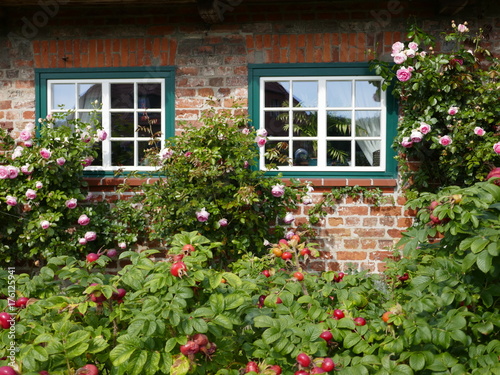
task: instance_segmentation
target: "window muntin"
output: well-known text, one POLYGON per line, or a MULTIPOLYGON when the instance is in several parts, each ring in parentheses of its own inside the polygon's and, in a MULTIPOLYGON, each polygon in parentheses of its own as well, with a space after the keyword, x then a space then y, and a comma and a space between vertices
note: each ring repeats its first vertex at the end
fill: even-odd
MULTIPOLYGON (((158 138, 163 139, 165 134, 165 79, 159 78, 150 78, 144 79, 134 78, 132 79, 64 79, 47 80, 47 114, 61 112, 61 105, 66 112, 69 108, 74 111, 73 117, 88 121, 96 103, 103 105, 98 112, 101 123, 108 135, 107 139, 100 144, 98 151, 100 156, 85 170, 89 171, 110 170, 153 170, 146 159, 146 150, 152 147, 161 147, 161 144, 151 144, 151 134, 155 134, 158 138)), ((65 122, 60 122, 56 125, 61 125, 65 122)))
POLYGON ((333 171, 372 172, 386 171, 386 100, 385 93, 381 88, 382 78, 374 76, 273 77, 260 77, 260 128, 265 128, 268 133, 268 143, 261 150, 260 164, 262 169, 270 161, 265 159, 265 151, 277 146, 282 153, 292 160, 292 165, 284 164, 278 165, 280 171, 333 171))

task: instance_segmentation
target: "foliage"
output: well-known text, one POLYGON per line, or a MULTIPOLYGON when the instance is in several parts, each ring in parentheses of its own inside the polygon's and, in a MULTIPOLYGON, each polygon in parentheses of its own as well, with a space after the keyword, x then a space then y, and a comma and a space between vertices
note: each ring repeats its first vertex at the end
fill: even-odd
POLYGON ((409 42, 397 42, 393 46, 394 65, 374 59, 371 64, 375 72, 386 79, 384 88, 392 87, 392 91, 399 101, 401 115, 398 127, 398 135, 392 146, 397 150, 403 179, 413 192, 436 191, 441 187, 450 185, 469 186, 484 179, 490 170, 498 164, 500 147, 494 147, 499 141, 498 89, 500 74, 499 59, 491 56, 490 52, 482 46, 486 40, 481 30, 474 36, 465 24, 456 25, 452 22, 452 29, 440 42, 443 47, 439 53, 435 46, 435 40, 416 26, 412 26, 408 35, 409 42), (421 162, 418 171, 411 171, 406 163, 408 160, 421 162))
POLYGON ((29 124, 15 141, 5 130, 0 129, 0 142, 4 151, 0 154, 0 260, 5 264, 31 259, 42 260, 50 256, 79 253, 83 250, 98 250, 114 238, 109 232, 112 228, 106 214, 108 204, 90 204, 87 186, 83 179, 83 168, 97 156, 96 147, 104 135, 94 115, 89 124, 77 119, 67 120, 66 126, 55 126, 56 121, 72 115, 68 112, 40 119, 39 137, 34 138, 35 128, 34 124, 29 124), (81 215, 86 215, 91 221, 81 226, 78 221, 81 215), (88 240, 85 245, 80 243, 87 235, 88 240), (98 237, 92 241, 92 233, 98 237))
POLYGON ((142 236, 165 245, 180 231, 198 231, 212 241, 221 243, 216 263, 226 264, 237 255, 249 251, 260 254, 264 248, 264 240, 274 241, 283 236, 286 225, 282 219, 297 207, 297 200, 306 189, 293 179, 287 187, 279 177, 265 177, 263 172, 254 167, 258 153, 255 131, 248 127, 246 117, 229 111, 219 111, 212 108, 203 114, 200 127, 186 126, 182 133, 166 141, 164 148, 154 155, 158 163, 157 182, 139 187, 141 192, 129 202, 117 203, 122 208, 124 223, 129 220, 126 213, 134 209, 124 210, 123 206, 131 207, 130 202, 141 209, 141 214, 144 219, 142 236), (281 194, 273 195, 273 188, 281 190, 281 194))

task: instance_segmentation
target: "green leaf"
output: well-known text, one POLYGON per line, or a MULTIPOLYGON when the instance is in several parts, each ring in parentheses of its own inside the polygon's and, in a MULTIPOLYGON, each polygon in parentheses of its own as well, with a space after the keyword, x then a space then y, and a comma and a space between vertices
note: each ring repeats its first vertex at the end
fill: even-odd
POLYGON ((254 323, 255 327, 262 328, 272 327, 276 324, 275 323, 274 319, 266 315, 259 315, 261 316, 256 316, 254 319, 254 323))
POLYGON ((178 355, 172 357, 173 361, 173 362, 170 368, 170 374, 173 375, 185 375, 189 372, 190 368, 190 366, 189 359, 185 356, 181 354, 178 355))
POLYGON ((213 323, 214 322, 226 329, 231 330, 233 327, 233 325, 230 319, 227 317, 223 315, 218 315, 213 319, 213 323))
POLYGON ((136 350, 137 348, 130 346, 122 344, 120 344, 111 350, 110 354, 110 358, 114 366, 119 366, 129 360, 131 356, 136 350))
POLYGON ((478 253, 483 250, 490 241, 488 240, 490 239, 480 237, 473 241, 471 245, 471 251, 474 253, 478 253))
POLYGON ((263 339, 265 343, 269 345, 282 338, 282 333, 278 328, 272 327, 264 331, 262 335, 262 339, 263 339))
POLYGON ((476 262, 478 267, 483 273, 487 273, 490 271, 492 264, 492 256, 486 251, 482 251, 477 257, 477 262, 476 262))
POLYGON ((362 339, 360 335, 358 333, 354 332, 350 332, 345 336, 344 341, 344 346, 345 348, 349 348, 353 347, 362 339))
POLYGON ((419 371, 425 368, 425 356, 423 353, 417 352, 412 352, 409 359, 409 364, 412 369, 416 371, 419 371))
POLYGON ((129 361, 128 369, 127 373, 130 373, 132 375, 136 375, 143 374, 143 371, 146 366, 145 366, 148 361, 148 352, 143 350, 144 351, 136 352, 130 357, 129 361))

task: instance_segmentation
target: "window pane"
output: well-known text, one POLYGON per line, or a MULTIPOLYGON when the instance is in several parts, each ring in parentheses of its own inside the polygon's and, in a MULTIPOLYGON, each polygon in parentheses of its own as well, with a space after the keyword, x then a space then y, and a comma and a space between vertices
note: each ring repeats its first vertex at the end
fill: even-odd
POLYGON ((318 129, 317 118, 317 111, 293 111, 293 134, 297 136, 317 136, 318 132, 317 127, 318 129))
MULTIPOLYGON (((92 117, 90 112, 78 112, 78 118, 82 121, 86 123, 90 123, 92 117)), ((98 114, 94 114, 94 116, 97 116, 96 119, 99 123, 100 124, 102 124, 102 113, 96 113, 98 114)))
POLYGON ((265 112, 265 128, 267 131, 269 136, 288 136, 289 120, 289 111, 283 112, 273 111, 271 112, 265 112))
POLYGON ((138 84, 138 108, 144 108, 151 109, 156 108, 161 108, 161 84, 138 84))
POLYGON ((93 148, 97 151, 98 155, 94 160, 92 163, 92 166, 102 166, 103 162, 102 151, 102 143, 100 142, 96 142, 93 147, 93 148))
POLYGON ((112 156, 111 154, 112 165, 117 166, 134 166, 134 141, 112 141, 111 144, 111 148, 112 156))
POLYGON ((352 85, 351 81, 328 81, 326 84, 327 107, 351 107, 352 103, 352 85))
POLYGON ((143 166, 147 166, 151 165, 151 164, 148 159, 148 150, 153 150, 157 145, 153 144, 149 144, 149 142, 138 142, 138 150, 139 164, 137 165, 143 166))
POLYGON ((380 141, 356 141, 356 166, 380 166, 380 141))
POLYGON ((327 136, 351 136, 352 111, 327 111, 327 136))
POLYGON ((266 108, 275 107, 288 107, 290 98, 289 92, 290 90, 290 86, 289 82, 285 81, 280 82, 265 82, 265 91, 264 104, 266 108))
POLYGON ((99 106, 102 101, 102 88, 101 84, 79 84, 79 109, 92 109, 96 106, 99 106))
POLYGON ((75 109, 75 84, 69 83, 52 84, 52 109, 58 109, 63 105, 65 110, 71 109, 75 109))
POLYGON ((356 93, 355 97, 356 107, 380 107, 381 104, 380 99, 380 92, 381 88, 380 85, 380 81, 356 81, 356 93))
POLYGON ((111 108, 134 108, 134 84, 111 84, 111 108))
POLYGON ((371 137, 376 137, 380 136, 381 132, 380 127, 381 122, 380 119, 380 111, 356 111, 356 136, 371 137))
POLYGON ((293 156, 293 166, 313 166, 317 165, 317 141, 295 141, 293 144, 294 149, 293 156))
POLYGON ((149 137, 147 138, 160 137, 161 135, 161 113, 142 112, 137 113, 138 133, 138 137, 149 137))
POLYGON ((335 166, 347 166, 351 165, 352 156, 351 155, 351 141, 328 141, 327 144, 327 155, 328 165, 335 166))
POLYGON ((293 81, 293 107, 318 107, 318 81, 293 81))
POLYGON ((288 142, 278 141, 268 141, 265 146, 265 151, 266 153, 270 152, 273 156, 275 156, 280 160, 272 159, 266 156, 265 161, 265 165, 274 164, 278 166, 289 166, 289 161, 288 150, 289 146, 288 142))
POLYGON ((134 122, 133 118, 134 114, 132 113, 111 113, 111 137, 134 137, 134 122))

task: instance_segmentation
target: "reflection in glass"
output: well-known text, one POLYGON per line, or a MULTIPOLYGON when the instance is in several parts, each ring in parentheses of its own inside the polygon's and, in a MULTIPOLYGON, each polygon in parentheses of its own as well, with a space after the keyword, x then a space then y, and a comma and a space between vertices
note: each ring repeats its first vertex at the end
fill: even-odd
MULTIPOLYGON (((69 124, 68 121, 73 120, 75 117, 75 113, 68 113, 70 114, 64 113, 64 118, 61 119, 59 118, 55 120, 55 127, 65 126, 69 126, 70 127, 74 130, 74 127, 69 124)), ((59 115, 57 114, 59 113, 53 112, 53 116, 59 115)))
POLYGON ((111 144, 111 159, 112 165, 119 166, 134 166, 134 141, 112 141, 111 144))
POLYGON ((161 137, 161 114, 152 112, 137 112, 138 136, 141 137, 150 137, 148 138, 157 137, 161 137))
POLYGON ((103 162, 102 149, 102 144, 101 142, 97 142, 93 144, 93 149, 97 151, 97 156, 92 163, 92 166, 102 166, 103 162))
POLYGON ((381 82, 377 80, 378 81, 356 81, 355 85, 356 89, 356 93, 355 97, 356 107, 380 107, 381 105, 380 99, 381 87, 381 82))
POLYGON ((327 107, 351 107, 352 103, 352 85, 351 81, 327 81, 326 86, 327 107))
POLYGON ((134 137, 134 126, 133 113, 111 113, 111 137, 134 137))
MULTIPOLYGON (((89 112, 79 112, 78 115, 79 119, 86 123, 90 123, 92 118, 91 113, 89 112)), ((98 124, 102 124, 102 113, 99 112, 94 114, 94 118, 100 123, 98 124)))
POLYGON ((289 146, 288 142, 280 141, 268 141, 265 146, 265 150, 266 156, 265 161, 265 165, 274 164, 277 166, 289 166, 288 157, 288 150, 289 146), (272 159, 268 157, 268 153, 274 156, 272 159))
POLYGON ((138 108, 147 109, 161 108, 161 85, 158 83, 154 84, 138 84, 138 108))
POLYGON ((328 141, 327 144, 327 165, 336 166, 347 166, 351 165, 352 156, 351 155, 351 141, 328 141))
POLYGON ((317 166, 317 141, 293 141, 293 166, 317 166))
POLYGON ((69 83, 58 83, 52 85, 52 109, 59 109, 61 105, 66 110, 71 109, 75 109, 76 104, 75 97, 75 84, 69 83))
POLYGON ((268 108, 287 107, 290 99, 290 94, 289 96, 290 88, 290 83, 287 81, 279 81, 275 82, 265 82, 265 86, 264 107, 268 108))
POLYGON ((265 128, 267 131, 269 136, 288 136, 288 121, 289 123, 288 116, 288 111, 285 112, 274 111, 270 112, 265 112, 265 128))
POLYGON ((134 108, 134 84, 111 84, 111 108, 134 108))
POLYGON ((139 157, 138 165, 143 166, 147 166, 151 165, 151 164, 148 159, 148 155, 147 151, 153 148, 154 146, 155 145, 150 145, 149 142, 138 142, 138 159, 139 157))
POLYGON ((381 142, 379 141, 372 140, 368 141, 356 141, 356 166, 380 166, 380 154, 381 142))
POLYGON ((381 121, 380 117, 381 115, 380 111, 356 111, 356 136, 369 137, 376 137, 380 136, 381 132, 381 121))
POLYGON ((293 130, 293 134, 297 136, 318 136, 318 120, 317 111, 295 111, 292 113, 293 117, 292 122, 293 130))
POLYGON ((318 81, 293 81, 293 107, 318 107, 318 81))
POLYGON ((79 109, 93 109, 96 104, 95 103, 97 100, 97 106, 99 106, 102 101, 102 88, 101 84, 78 84, 79 96, 79 109))
POLYGON ((327 136, 351 136, 352 111, 327 111, 327 136))

